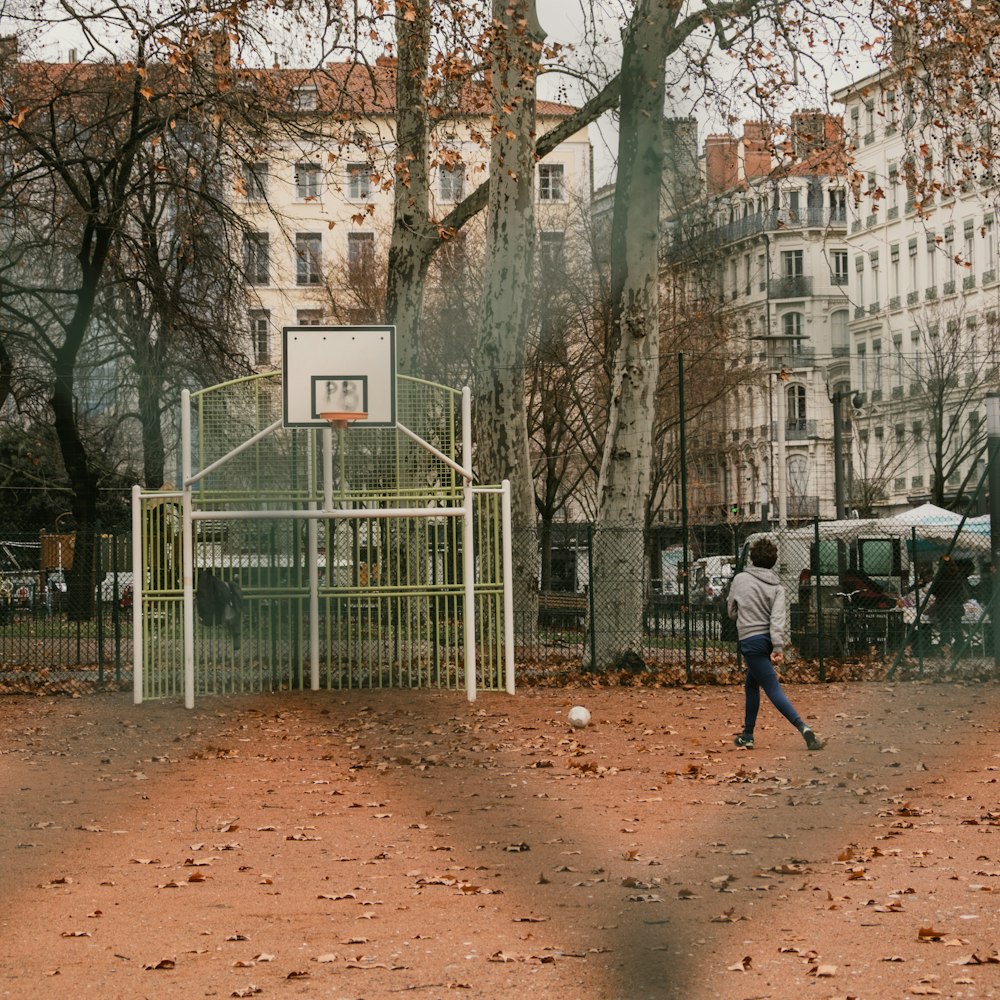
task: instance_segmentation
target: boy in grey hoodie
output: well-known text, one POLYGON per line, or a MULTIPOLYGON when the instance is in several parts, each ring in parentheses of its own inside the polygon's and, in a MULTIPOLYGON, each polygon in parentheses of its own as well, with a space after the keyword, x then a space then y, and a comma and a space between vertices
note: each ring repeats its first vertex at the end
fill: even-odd
POLYGON ((781 687, 775 669, 784 659, 783 649, 787 616, 785 594, 780 579, 773 568, 777 560, 777 547, 771 538, 760 538, 751 545, 750 556, 751 566, 735 576, 728 595, 727 608, 729 617, 736 620, 739 647, 747 666, 745 685, 745 721, 743 731, 733 739, 736 746, 753 750, 755 725, 759 709, 761 687, 781 714, 800 731, 809 750, 820 750, 824 743, 801 719, 781 687))

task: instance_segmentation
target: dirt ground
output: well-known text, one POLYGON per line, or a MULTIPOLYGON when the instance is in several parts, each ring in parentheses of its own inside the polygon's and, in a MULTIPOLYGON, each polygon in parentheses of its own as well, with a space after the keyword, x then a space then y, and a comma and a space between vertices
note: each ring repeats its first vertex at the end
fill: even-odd
POLYGON ((205 699, 191 712, 176 703, 133 706, 126 694, 54 698, 0 697, 0 859, 0 997, 18 1000, 234 997, 381 998, 519 998, 572 1000, 1000 997, 1000 686, 987 684, 900 682, 788 686, 792 700, 829 745, 813 754, 768 704, 763 707, 754 752, 731 746, 743 713, 740 687, 569 689, 481 695, 471 706, 460 693, 398 692, 320 693, 205 699), (594 718, 585 730, 570 730, 565 717, 572 704, 586 704, 594 718))

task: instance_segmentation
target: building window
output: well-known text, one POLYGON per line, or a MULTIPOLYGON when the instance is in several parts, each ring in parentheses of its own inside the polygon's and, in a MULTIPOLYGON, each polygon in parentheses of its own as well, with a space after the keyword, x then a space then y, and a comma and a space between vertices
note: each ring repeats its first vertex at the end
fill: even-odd
POLYGON ((296 280, 297 285, 316 285, 321 282, 322 246, 321 234, 311 233, 299 233, 295 235, 296 280))
POLYGON ((319 199, 321 192, 321 176, 319 164, 302 162, 297 164, 295 168, 295 199, 302 201, 319 199))
POLYGON ((834 312, 831 316, 831 343, 834 357, 845 357, 849 355, 849 310, 843 309, 834 312))
POLYGON ((798 278, 803 276, 804 272, 804 265, 803 250, 782 251, 781 255, 782 267, 782 276, 786 278, 798 278))
POLYGON ((442 164, 439 168, 439 197, 441 202, 455 203, 462 200, 464 192, 464 166, 460 163, 450 167, 442 164))
POLYGON ((829 193, 830 222, 835 223, 846 223, 847 218, 846 199, 846 191, 843 189, 831 189, 829 193))
POLYGON ((369 232, 353 232, 348 234, 348 266, 349 274, 352 280, 371 277, 371 272, 374 260, 374 234, 369 232))
POLYGON ((848 283, 848 252, 845 250, 835 250, 831 252, 832 274, 832 284, 839 286, 846 286, 848 283))
POLYGON ((270 313, 268 310, 251 310, 250 315, 250 332, 253 354, 256 365, 264 365, 271 363, 270 313))
POLYGON ((265 161, 258 161, 254 162, 243 162, 242 167, 242 172, 244 195, 248 202, 262 202, 266 200, 267 196, 269 173, 269 164, 265 161))
POLYGON ((955 235, 953 226, 948 226, 945 231, 944 237, 946 261, 946 274, 945 281, 954 282, 955 278, 955 256, 954 245, 955 235))
POLYGON ((248 283, 252 285, 266 285, 270 283, 269 262, 269 233, 256 232, 244 234, 244 266, 248 283))
MULTIPOLYGON (((782 325, 783 335, 787 338, 801 339, 804 335, 804 314, 797 312, 791 312, 783 314, 782 321, 782 325)), ((792 344, 792 350, 797 352, 799 345, 797 344, 792 344)))
POLYGON ((790 221, 798 221, 800 217, 800 192, 797 190, 792 190, 787 193, 788 217, 790 221))
POLYGON ((563 273, 565 266, 565 233, 561 231, 543 231, 539 233, 540 261, 543 274, 556 275, 563 273))
POLYGON ((323 311, 318 309, 299 309, 296 314, 296 321, 298 326, 317 326, 322 325, 324 317, 323 311))
POLYGON ((303 111, 314 111, 318 106, 318 92, 315 86, 304 86, 296 89, 293 96, 293 102, 296 110, 303 111))
POLYGON ((539 200, 553 202, 565 201, 564 168, 563 164, 541 164, 539 167, 538 182, 539 200))
POLYGON ((802 432, 806 431, 806 388, 802 385, 792 385, 786 389, 786 424, 790 430, 802 432))
POLYGON ((347 175, 348 197, 353 200, 363 200, 371 197, 371 179, 369 166, 364 163, 355 162, 347 164, 347 175))

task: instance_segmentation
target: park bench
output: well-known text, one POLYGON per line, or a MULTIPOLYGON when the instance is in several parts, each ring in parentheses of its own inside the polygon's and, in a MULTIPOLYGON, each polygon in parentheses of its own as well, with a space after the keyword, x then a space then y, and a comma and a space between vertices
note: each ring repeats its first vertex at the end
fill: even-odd
POLYGON ((574 627, 582 625, 586 617, 588 609, 588 599, 585 593, 553 591, 544 591, 539 593, 539 625, 551 627, 574 627))

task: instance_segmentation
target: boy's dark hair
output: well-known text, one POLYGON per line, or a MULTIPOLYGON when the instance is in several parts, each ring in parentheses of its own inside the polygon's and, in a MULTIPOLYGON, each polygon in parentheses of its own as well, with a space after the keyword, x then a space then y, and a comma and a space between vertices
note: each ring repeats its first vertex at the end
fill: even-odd
POLYGON ((760 568, 773 568, 777 560, 777 547, 774 541, 769 538, 760 538, 753 542, 750 549, 750 560, 753 565, 760 568))

